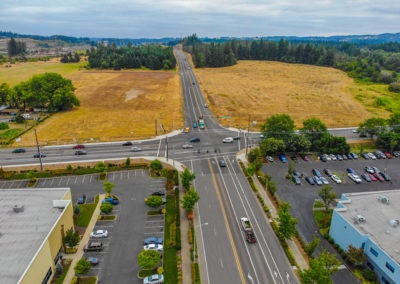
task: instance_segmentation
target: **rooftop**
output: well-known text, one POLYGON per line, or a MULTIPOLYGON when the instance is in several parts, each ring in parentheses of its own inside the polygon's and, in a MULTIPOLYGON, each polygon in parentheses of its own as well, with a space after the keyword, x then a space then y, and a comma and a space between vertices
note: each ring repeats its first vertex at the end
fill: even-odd
POLYGON ((0 274, 2 283, 17 283, 40 248, 58 219, 60 218, 62 212, 63 211, 53 206, 53 200, 62 200, 70 189, 68 188, 46 189, 0 189, 0 274))
POLYGON ((371 240, 372 240, 378 245, 393 259, 398 263, 400 263, 400 226, 399 222, 400 218, 400 190, 393 190, 387 191, 357 193, 349 193, 343 194, 350 200, 341 202, 345 208, 340 208, 336 211, 343 216, 347 221, 363 234, 369 235, 371 240))

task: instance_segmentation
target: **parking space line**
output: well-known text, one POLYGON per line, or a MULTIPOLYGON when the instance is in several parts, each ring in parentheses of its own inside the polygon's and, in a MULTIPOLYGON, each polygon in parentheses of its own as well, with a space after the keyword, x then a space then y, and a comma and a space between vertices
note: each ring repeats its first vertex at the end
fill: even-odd
POLYGON ((62 176, 59 180, 58 186, 59 184, 60 186, 63 178, 62 176))
POLYGON ((85 174, 82 179, 82 180, 81 184, 85 184, 84 183, 86 176, 85 174))

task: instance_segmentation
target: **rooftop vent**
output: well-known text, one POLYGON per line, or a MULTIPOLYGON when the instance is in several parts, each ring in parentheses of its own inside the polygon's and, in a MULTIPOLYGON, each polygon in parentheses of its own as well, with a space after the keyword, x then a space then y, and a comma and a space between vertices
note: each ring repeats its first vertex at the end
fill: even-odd
POLYGON ((366 222, 366 219, 361 215, 356 215, 356 217, 357 221, 361 223, 366 222))
POLYGON ((389 201, 388 197, 381 195, 379 196, 378 197, 378 201, 382 202, 381 203, 389 205, 389 201))
POLYGON ((24 211, 24 206, 22 205, 16 205, 13 207, 13 211, 16 213, 19 213, 24 211))
POLYGON ((397 227, 400 223, 400 221, 397 219, 392 219, 389 221, 390 225, 394 228, 397 227))

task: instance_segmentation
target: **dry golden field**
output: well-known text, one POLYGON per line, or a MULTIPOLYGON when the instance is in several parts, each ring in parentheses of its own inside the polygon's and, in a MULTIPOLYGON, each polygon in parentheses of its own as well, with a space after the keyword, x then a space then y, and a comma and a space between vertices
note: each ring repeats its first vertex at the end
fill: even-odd
MULTIPOLYGON (((265 119, 274 114, 289 114, 296 123, 297 127, 301 127, 303 120, 313 117, 319 118, 329 127, 345 127, 356 126, 365 119, 375 115, 385 117, 390 114, 368 106, 375 97, 381 95, 363 86, 357 85, 343 72, 337 69, 297 64, 289 64, 276 62, 256 61, 239 61, 238 65, 222 68, 213 68, 195 69, 196 75, 206 100, 215 115, 220 118, 221 122, 226 126, 246 128, 249 120, 263 123, 265 119), (363 104, 356 100, 356 96, 363 98, 363 104)), ((259 124, 253 129, 258 130, 259 124)))
MULTIPOLYGON (((76 89, 75 93, 81 102, 81 106, 71 111, 55 114, 41 124, 36 127, 40 143, 45 145, 79 143, 105 141, 119 141, 146 138, 155 136, 156 132, 161 133, 159 125, 157 131, 155 121, 159 119, 168 132, 183 127, 181 87, 178 72, 124 71, 77 71, 64 76, 72 80, 76 89)), ((18 145, 33 145, 35 141, 33 131, 22 136, 22 140, 18 145)))

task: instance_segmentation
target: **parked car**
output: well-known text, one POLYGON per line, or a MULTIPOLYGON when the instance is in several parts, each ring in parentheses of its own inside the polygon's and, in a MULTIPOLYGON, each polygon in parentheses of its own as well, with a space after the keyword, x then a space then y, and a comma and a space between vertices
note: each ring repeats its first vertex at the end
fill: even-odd
POLYGON ((358 155, 356 153, 352 152, 350 152, 349 155, 351 155, 353 159, 358 159, 358 155))
POLYGON ((86 195, 85 194, 83 195, 79 197, 78 196, 77 204, 85 204, 86 202, 86 195))
POLYGON ((304 175, 300 172, 296 170, 293 170, 293 176, 297 176, 298 178, 302 178, 303 176, 304 175))
POLYGON ((294 155, 292 156, 291 157, 292 162, 293 161, 297 161, 298 160, 296 156, 294 155))
POLYGON ((377 167, 373 166, 372 169, 373 169, 375 173, 379 173, 380 171, 377 167))
POLYGON ((97 242, 99 241, 92 242, 90 241, 89 243, 85 245, 84 250, 84 252, 93 251, 99 251, 103 250, 103 243, 101 242, 97 242))
POLYGON ((23 148, 18 148, 16 149, 15 149, 11 152, 14 153, 24 153, 27 151, 23 148))
POLYGON ((144 245, 153 244, 163 244, 163 238, 153 237, 149 237, 145 239, 144 240, 144 245))
POLYGON ((375 153, 376 157, 380 159, 385 159, 387 158, 385 154, 381 151, 380 150, 376 150, 375 153))
POLYGON ((325 154, 321 154, 320 156, 320 160, 323 162, 327 162, 328 160, 328 156, 325 154))
POLYGON ((371 182, 372 181, 371 178, 370 178, 368 173, 363 173, 362 175, 361 173, 361 178, 365 180, 367 182, 371 182))
POLYGON ((343 161, 343 156, 339 154, 337 154, 336 157, 338 161, 343 161))
POLYGON ((342 183, 341 179, 336 175, 334 174, 330 176, 333 181, 338 184, 341 184, 342 183))
POLYGON ((368 153, 363 152, 362 154, 361 152, 361 155, 364 159, 369 160, 370 158, 368 154, 368 153))
POLYGON ((42 158, 46 157, 46 155, 47 154, 43 153, 38 154, 40 153, 35 153, 33 156, 33 158, 39 158, 39 156, 42 158))
POLYGON ((234 141, 233 137, 227 137, 223 139, 222 142, 225 143, 232 143, 234 141))
POLYGON ((226 167, 226 163, 225 160, 219 160, 219 163, 220 167, 226 167))
POLYGON ((391 178, 387 173, 383 172, 379 172, 379 176, 380 174, 384 180, 387 181, 391 181, 391 178))
POLYGON ((130 146, 134 144, 130 141, 126 141, 128 142, 125 142, 121 145, 124 146, 130 146))
POLYGON ((336 161, 337 159, 336 155, 332 154, 330 154, 329 157, 330 157, 332 161, 336 161))
POLYGON ((143 279, 143 284, 159 284, 164 283, 164 276, 161 274, 155 274, 148 276, 143 279))
POLYGON ((326 168, 325 167, 324 172, 328 177, 330 177, 334 174, 333 173, 330 169, 326 168))
POLYGON ((142 148, 134 146, 134 147, 131 148, 131 151, 134 152, 138 152, 142 151, 142 148))
POLYGON ((322 176, 319 170, 315 168, 313 170, 312 168, 312 173, 316 176, 321 177, 322 176))
POLYGON ((376 172, 372 174, 377 180, 383 182, 384 180, 384 178, 377 172, 376 172))
POLYGON ((84 150, 76 150, 75 153, 75 155, 85 155, 88 153, 84 150))
POLYGON ((183 145, 182 146, 183 149, 188 149, 193 148, 193 145, 187 143, 183 145))
POLYGON ((99 262, 98 258, 94 257, 87 257, 86 260, 90 262, 92 266, 96 266, 99 262))
POLYGON ((73 145, 72 149, 85 149, 85 145, 79 144, 78 144, 74 146, 73 145))
POLYGON ((388 159, 392 159, 393 157, 391 153, 390 152, 386 152, 384 153, 385 155, 388 159))
POLYGON ((312 177, 307 177, 305 178, 307 182, 311 185, 315 185, 315 183, 312 177))
POLYGON ((297 185, 301 185, 301 179, 297 176, 293 175, 292 177, 292 181, 297 185))
POLYGON ((115 197, 109 197, 105 198, 102 202, 103 203, 109 203, 113 205, 118 205, 119 203, 119 199, 115 197))
POLYGON ((347 168, 347 172, 353 174, 357 174, 355 170, 351 168, 347 168))
POLYGON ((158 190, 153 192, 152 191, 151 196, 164 196, 165 194, 165 192, 161 190, 158 190))
POLYGON ((267 161, 272 162, 274 162, 274 160, 272 156, 266 156, 267 161))
POLYGON ((360 178, 357 174, 352 173, 348 173, 348 177, 353 181, 358 184, 362 182, 360 178))
POLYGON ((147 244, 149 245, 144 245, 143 249, 146 250, 155 250, 161 253, 163 252, 163 245, 159 244, 147 244))
POLYGON ((285 154, 281 154, 280 153, 279 158, 281 161, 281 162, 286 163, 287 161, 285 154))
POLYGON ((326 185, 330 183, 329 182, 325 177, 321 176, 320 179, 322 183, 326 185))
POLYGON ((368 173, 369 173, 373 174, 375 171, 371 166, 365 166, 364 170, 368 173))
POLYGON ((305 154, 301 154, 300 157, 305 161, 309 161, 309 159, 305 154))
MULTIPOLYGON (((342 158, 342 160, 348 160, 348 156, 345 154, 340 154, 342 158)), ((351 157, 351 159, 352 159, 352 158, 351 157)))
POLYGON ((104 238, 108 236, 108 231, 106 230, 98 230, 91 232, 90 237, 93 238, 104 238))
POLYGON ((189 143, 200 142, 200 138, 196 137, 194 138, 192 138, 188 141, 191 142, 189 143))
POLYGON ((313 178, 315 183, 318 185, 322 185, 323 184, 321 180, 318 176, 314 176, 313 178))
POLYGON ((370 177, 371 181, 377 181, 378 179, 373 175, 375 174, 368 173, 369 177, 370 177))
POLYGON ((398 157, 400 157, 400 151, 394 151, 393 154, 393 156, 398 157))
POLYGON ((367 154, 370 159, 372 160, 376 160, 377 159, 375 155, 373 153, 369 152, 367 154))

